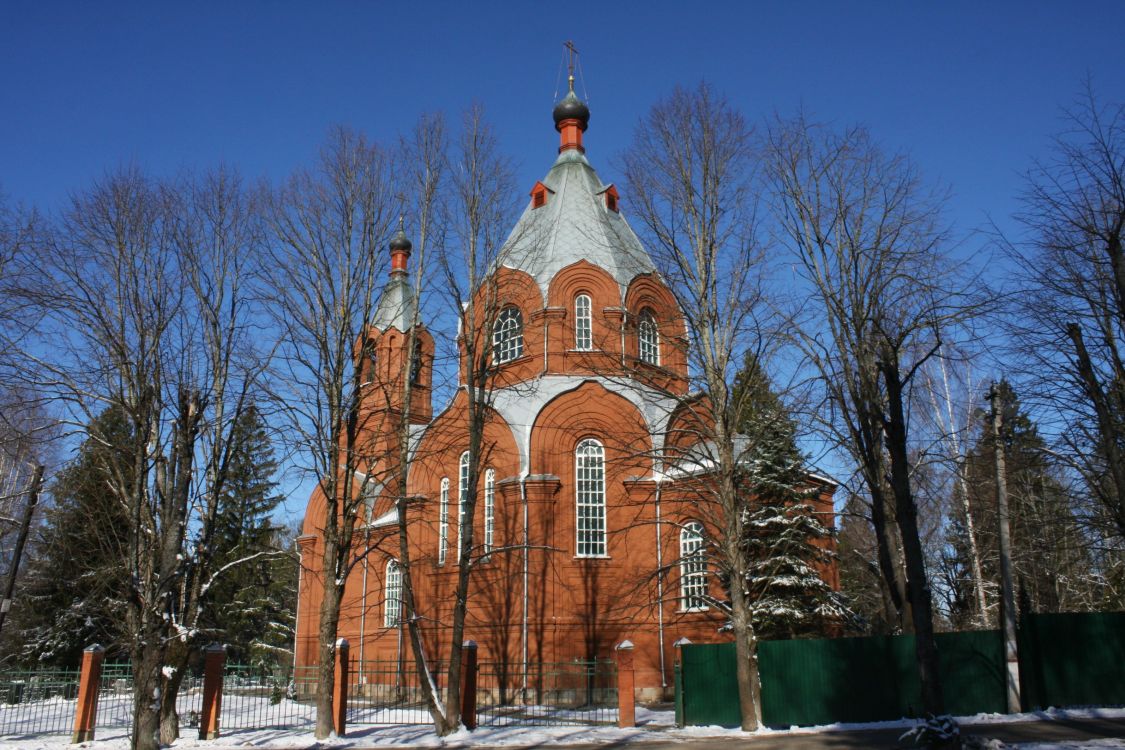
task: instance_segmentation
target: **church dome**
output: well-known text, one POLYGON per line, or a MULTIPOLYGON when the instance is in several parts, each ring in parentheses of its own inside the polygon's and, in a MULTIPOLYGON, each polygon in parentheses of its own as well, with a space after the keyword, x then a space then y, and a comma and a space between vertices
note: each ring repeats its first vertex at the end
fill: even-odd
POLYGON ((575 119, 579 121, 581 130, 586 131, 590 115, 588 106, 571 90, 564 98, 557 103, 553 110, 553 116, 555 124, 557 130, 561 129, 561 123, 568 119, 575 119))

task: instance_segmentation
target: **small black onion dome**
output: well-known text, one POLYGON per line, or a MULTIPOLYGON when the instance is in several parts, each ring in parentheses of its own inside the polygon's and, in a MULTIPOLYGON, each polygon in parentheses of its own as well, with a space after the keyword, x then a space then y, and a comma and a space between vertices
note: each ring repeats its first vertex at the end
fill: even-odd
POLYGON ((561 130, 561 122, 567 119, 579 119, 581 131, 586 131, 590 115, 589 107, 577 97, 572 89, 562 100, 557 103, 553 110, 553 116, 555 124, 557 130, 561 130))
POLYGON ((390 241, 389 248, 393 251, 397 251, 410 252, 412 248, 412 244, 401 227, 400 227, 390 241))

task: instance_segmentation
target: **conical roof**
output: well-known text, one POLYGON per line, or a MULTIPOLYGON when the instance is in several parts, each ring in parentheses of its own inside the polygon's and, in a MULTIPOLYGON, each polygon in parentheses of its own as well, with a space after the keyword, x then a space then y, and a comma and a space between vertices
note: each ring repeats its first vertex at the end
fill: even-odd
POLYGON ((413 289, 405 273, 392 275, 380 297, 371 324, 382 331, 386 331, 393 327, 405 333, 414 323, 416 301, 413 289))
POLYGON ((499 259, 502 266, 524 271, 536 279, 545 298, 550 281, 563 268, 583 258, 608 272, 624 291, 635 276, 656 270, 652 260, 621 214, 607 206, 605 193, 611 186, 603 184, 582 152, 576 149, 569 149, 561 152, 551 169, 541 182, 550 191, 545 204, 537 208, 530 202, 501 250, 499 259))

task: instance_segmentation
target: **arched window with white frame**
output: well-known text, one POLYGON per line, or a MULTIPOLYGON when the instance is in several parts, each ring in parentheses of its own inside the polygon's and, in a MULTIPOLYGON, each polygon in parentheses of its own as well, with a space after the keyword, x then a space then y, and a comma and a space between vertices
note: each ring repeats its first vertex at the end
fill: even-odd
POLYGON ((655 318, 651 310, 645 309, 640 313, 638 323, 638 345, 639 357, 642 362, 654 365, 660 365, 660 355, 659 332, 655 318))
POLYGON ((580 442, 575 451, 576 503, 576 551, 578 557, 597 557, 606 555, 605 447, 597 440, 589 438, 580 442))
POLYGON ((469 474, 469 452, 465 451, 460 455, 459 464, 458 505, 457 528, 458 564, 462 562, 460 558, 462 546, 462 537, 464 532, 466 517, 466 506, 468 494, 469 474))
POLYGON ((448 515, 449 493, 450 482, 448 478, 442 478, 440 487, 439 514, 438 564, 443 566, 446 560, 448 544, 448 515))
POLYGON ((485 471, 484 496, 484 530, 483 551, 486 556, 491 552, 494 544, 495 491, 495 470, 490 468, 485 471))
POLYGON ((386 569, 384 599, 384 627, 388 628, 397 627, 400 622, 401 613, 402 583, 401 569, 396 560, 389 560, 386 569))
POLYGON ((707 572, 704 545, 704 525, 697 521, 689 521, 682 526, 679 539, 680 553, 679 557, 680 575, 681 609, 685 611, 701 611, 706 609, 707 572))
POLYGON ((592 350, 592 307, 591 298, 585 294, 579 294, 575 299, 575 349, 580 350, 592 350))
POLYGON ((522 314, 519 308, 514 306, 507 306, 499 313, 493 327, 493 359, 496 364, 500 364, 512 361, 522 356, 523 344, 523 325, 522 314))

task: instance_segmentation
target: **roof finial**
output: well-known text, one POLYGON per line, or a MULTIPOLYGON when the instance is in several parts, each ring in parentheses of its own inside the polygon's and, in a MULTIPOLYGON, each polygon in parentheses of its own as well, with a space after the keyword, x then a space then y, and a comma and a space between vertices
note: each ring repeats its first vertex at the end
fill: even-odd
POLYGON ((404 216, 400 213, 399 227, 397 231, 392 237, 389 243, 389 248, 391 252, 391 276, 406 275, 408 258, 412 249, 412 245, 404 230, 404 216))
POLYGON ((556 128, 561 135, 559 152, 574 149, 584 153, 582 134, 587 128, 590 114, 587 105, 578 98, 574 90, 575 69, 578 51, 571 39, 563 42, 568 65, 568 94, 557 103, 553 111, 553 116, 556 128))
POLYGON ((563 43, 568 55, 568 84, 569 92, 573 93, 575 78, 574 74, 575 68, 575 62, 578 52, 572 40, 568 40, 563 43))

